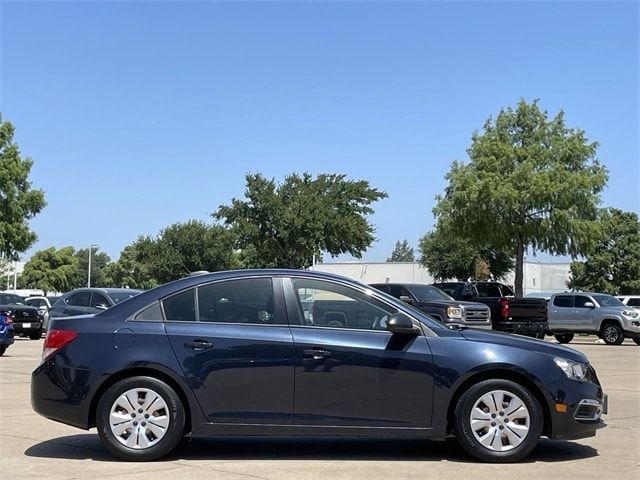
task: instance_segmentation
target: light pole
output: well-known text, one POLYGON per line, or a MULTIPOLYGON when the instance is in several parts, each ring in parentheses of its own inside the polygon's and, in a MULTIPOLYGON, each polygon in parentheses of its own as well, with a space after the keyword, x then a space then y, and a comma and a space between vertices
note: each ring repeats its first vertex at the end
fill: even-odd
POLYGON ((92 256, 92 249, 98 246, 97 244, 91 244, 89 247, 88 271, 88 273, 87 287, 91 287, 91 276, 92 256))

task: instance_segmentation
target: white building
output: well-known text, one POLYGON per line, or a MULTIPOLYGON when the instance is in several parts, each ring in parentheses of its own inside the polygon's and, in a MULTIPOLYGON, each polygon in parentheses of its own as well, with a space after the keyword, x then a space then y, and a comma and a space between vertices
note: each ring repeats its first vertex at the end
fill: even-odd
MULTIPOLYGON (((341 262, 316 264, 313 270, 341 275, 365 283, 383 283, 394 282, 417 283, 431 283, 435 280, 419 262, 341 262)), ((567 282, 570 277, 570 263, 547 263, 526 261, 523 268, 524 280, 523 290, 525 295, 529 293, 551 293, 567 291, 567 282)), ((514 285, 514 275, 512 271, 503 282, 510 285, 514 285)))

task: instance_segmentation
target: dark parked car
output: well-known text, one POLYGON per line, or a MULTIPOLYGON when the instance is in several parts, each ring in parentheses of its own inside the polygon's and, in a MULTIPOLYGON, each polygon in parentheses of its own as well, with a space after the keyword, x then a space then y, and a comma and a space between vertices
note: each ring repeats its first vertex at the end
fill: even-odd
POLYGON ((483 461, 508 462, 527 457, 541 437, 571 439, 593 436, 604 424, 600 415, 606 412, 606 398, 592 366, 584 355, 566 347, 496 332, 445 326, 395 298, 340 276, 297 270, 248 270, 208 274, 182 279, 147 291, 94 316, 53 318, 44 344, 43 361, 32 373, 31 399, 34 410, 45 417, 84 429, 95 427, 106 450, 125 460, 153 460, 170 452, 184 435, 309 435, 441 438, 454 434, 470 454, 483 461), (340 327, 328 326, 335 312, 354 319, 355 323, 340 327), (334 302, 333 311, 314 309, 314 302, 334 302))
POLYGON ((455 299, 483 303, 491 309, 491 314, 494 330, 520 334, 542 338, 548 333, 547 301, 543 298, 516 297, 510 286, 497 282, 444 282, 432 284, 444 291, 455 299))
POLYGON ((9 314, 0 308, 0 356, 4 355, 5 352, 10 345, 14 343, 14 332, 12 318, 9 314))
POLYGON ((99 313, 121 302, 141 293, 141 290, 118 288, 80 288, 67 293, 60 297, 51 308, 49 312, 49 319, 61 317, 99 313))
POLYGON ((8 293, 0 293, 0 308, 11 316, 13 323, 14 330, 16 335, 27 336, 32 340, 36 340, 42 338, 43 326, 42 319, 38 313, 38 309, 25 305, 23 298, 17 295, 8 293))
POLYGON ((490 309, 485 305, 480 303, 455 300, 437 287, 428 285, 407 283, 383 283, 381 284, 371 284, 371 286, 391 295, 411 305, 428 314, 437 320, 445 324, 457 324, 470 327, 486 329, 492 329, 490 309))

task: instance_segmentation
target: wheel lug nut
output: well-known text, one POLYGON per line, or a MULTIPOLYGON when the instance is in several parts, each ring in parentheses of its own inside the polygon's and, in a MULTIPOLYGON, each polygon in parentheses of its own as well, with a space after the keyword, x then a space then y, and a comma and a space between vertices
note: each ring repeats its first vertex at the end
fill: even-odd
POLYGON ((504 429, 504 427, 505 426, 501 425, 499 427, 500 430, 504 429))
POLYGON ((496 414, 492 414, 491 416, 492 418, 496 418, 496 414))
POLYGON ((504 423, 508 423, 509 421, 509 419, 504 419, 504 423))
POLYGON ((149 415, 147 414, 145 414, 144 418, 147 419, 149 418, 149 415))
POLYGON ((133 412, 131 415, 132 418, 135 418, 136 416, 135 412, 134 414, 133 412))
POLYGON ((144 410, 140 409, 139 408, 138 413, 143 413, 143 411, 144 410))
POLYGON ((145 427, 146 426, 146 422, 142 422, 141 425, 141 426, 145 427))
POLYGON ((133 425, 136 426, 138 425, 138 422, 133 422, 133 425))
POLYGON ((504 415, 504 412, 501 411, 500 413, 499 411, 499 415, 502 416, 504 415))

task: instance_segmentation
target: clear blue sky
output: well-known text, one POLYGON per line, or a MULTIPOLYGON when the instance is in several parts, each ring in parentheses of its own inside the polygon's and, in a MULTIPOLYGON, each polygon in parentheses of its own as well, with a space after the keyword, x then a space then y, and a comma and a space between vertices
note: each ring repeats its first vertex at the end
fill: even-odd
POLYGON ((600 141, 599 159, 610 169, 610 183, 603 197, 605 205, 639 212, 639 3, 551 2, 228 3, 28 2, 1 2, 1 111, 17 128, 16 139, 24 154, 33 158, 32 182, 45 190, 48 205, 32 223, 40 238, 34 249, 72 245, 80 249, 94 242, 113 257, 140 234, 154 234, 169 224, 193 218, 204 219, 221 204, 243 194, 245 172, 259 172, 278 179, 291 172, 344 172, 354 179, 366 179, 391 197, 375 205, 374 222, 379 240, 363 255, 367 261, 385 260, 397 239, 406 238, 413 244, 433 223, 434 196, 444 188, 444 176, 452 160, 465 160, 471 133, 502 107, 538 97, 552 115, 563 107, 568 125, 582 127, 590 138, 600 141))

